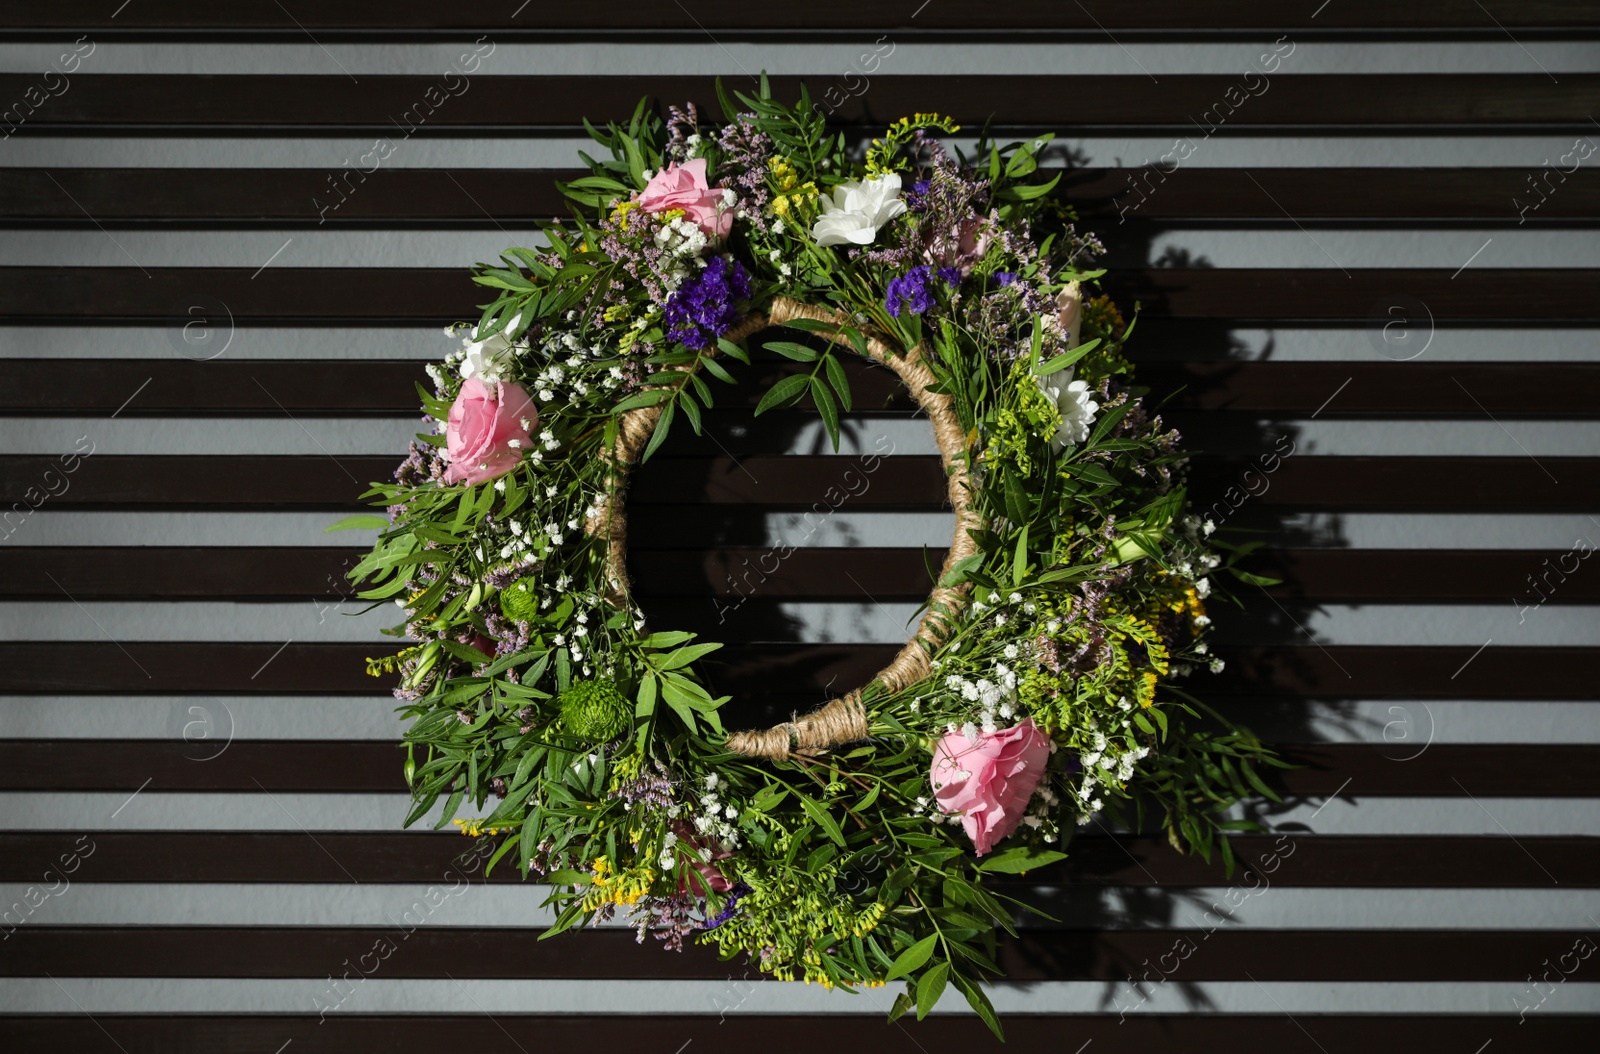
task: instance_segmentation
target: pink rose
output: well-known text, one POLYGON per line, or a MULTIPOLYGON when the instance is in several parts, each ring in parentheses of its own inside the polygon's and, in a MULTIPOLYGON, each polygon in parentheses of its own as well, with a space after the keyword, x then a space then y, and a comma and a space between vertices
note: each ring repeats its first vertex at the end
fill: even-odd
POLYGON ((708 187, 705 158, 696 158, 681 166, 671 162, 654 175, 638 198, 639 208, 644 212, 659 213, 680 208, 710 238, 725 238, 731 230, 733 215, 724 205, 724 187, 708 187))
POLYGON ((976 847, 977 856, 982 856, 1019 827, 1035 789, 1044 775, 1050 751, 1050 740, 1029 718, 1011 728, 979 735, 974 743, 959 731, 947 734, 936 747, 930 776, 937 803, 944 813, 961 816, 964 829, 976 847))
POLYGON ((516 466, 530 444, 530 431, 537 426, 538 412, 529 395, 521 386, 506 381, 486 384, 475 376, 464 382, 448 416, 446 435, 446 456, 450 463, 444 477, 447 483, 479 483, 502 475, 516 466))

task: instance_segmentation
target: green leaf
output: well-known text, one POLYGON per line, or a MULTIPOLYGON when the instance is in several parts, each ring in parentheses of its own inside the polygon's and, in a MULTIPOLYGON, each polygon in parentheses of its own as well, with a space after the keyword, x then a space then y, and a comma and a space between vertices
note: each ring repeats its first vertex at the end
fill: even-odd
POLYGON ((992 1004, 981 985, 957 974, 953 980, 967 999, 968 1003, 1000 1041, 1004 1042, 1004 1033, 992 1004))
POLYGON ((666 657, 664 661, 656 664, 657 668, 661 670, 672 670, 679 669, 690 664, 699 658, 722 647, 722 643, 705 643, 677 649, 666 657))
POLYGON ((794 342, 778 341, 764 343, 763 347, 795 361, 806 362, 813 362, 819 357, 819 353, 814 349, 794 342))
POLYGON ((658 419, 655 426, 650 439, 641 457, 641 462, 648 460, 664 441, 669 431, 674 415, 677 403, 668 403, 664 411, 658 419))
POLYGON ((619 414, 633 409, 656 405, 672 397, 672 390, 665 388, 658 388, 636 393, 617 403, 613 408, 613 413, 619 414))
POLYGON ((809 796, 796 792, 797 799, 805 812, 832 840, 842 847, 847 846, 842 831, 826 808, 809 796))
POLYGON ((819 376, 813 375, 809 378, 811 394, 821 416, 835 452, 839 451, 840 437, 840 426, 838 409, 830 392, 819 376))
POLYGON ((344 518, 324 528, 324 533, 331 533, 345 530, 358 529, 387 529, 391 524, 387 517, 371 514, 359 514, 344 518))
POLYGON ((884 981, 891 981, 910 974, 921 968, 930 959, 938 940, 938 935, 933 933, 912 945, 899 955, 884 976, 884 981))
POLYGON ((1067 854, 1053 850, 1036 850, 1032 847, 1023 846, 1010 849, 993 856, 977 865, 979 871, 987 873, 996 873, 1019 874, 1065 859, 1067 854))
POLYGON ((639 642, 642 647, 649 649, 663 649, 675 647, 693 639, 695 634, 683 631, 663 631, 653 633, 639 642))
POLYGON ((824 358, 824 364, 829 380, 833 387, 845 412, 850 412, 852 408, 852 399, 847 376, 842 365, 836 356, 829 354, 824 358))
POLYGON ((924 973, 917 985, 916 994, 917 1017, 920 1021, 931 1011, 942 995, 948 982, 951 964, 947 961, 939 963, 924 973))
POLYGON ((757 416, 777 406, 791 404, 799 399, 809 386, 810 378, 804 374, 797 374, 780 379, 769 391, 764 394, 755 411, 757 416))
POLYGON ((1043 377, 1057 372, 1073 364, 1097 347, 1101 342, 1100 338, 1094 338, 1065 353, 1054 357, 1038 367, 1037 373, 1043 377))

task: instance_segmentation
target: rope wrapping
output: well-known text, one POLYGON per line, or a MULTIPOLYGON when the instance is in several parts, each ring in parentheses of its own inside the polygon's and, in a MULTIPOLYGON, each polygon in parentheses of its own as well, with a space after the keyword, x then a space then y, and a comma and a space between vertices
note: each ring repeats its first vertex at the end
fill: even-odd
MULTIPOLYGON (((937 382, 918 345, 901 354, 876 337, 867 337, 868 357, 896 372, 929 419, 947 477, 947 498, 957 514, 953 537, 939 576, 941 582, 957 562, 978 551, 974 533, 985 526, 974 508, 964 432, 950 396, 930 390, 937 382)), ((812 755, 867 737, 869 725, 862 687, 830 701, 817 710, 770 728, 730 733, 726 742, 729 751, 777 761, 793 755, 812 755)), ((626 517, 621 497, 632 465, 649 440, 664 409, 660 405, 635 409, 622 414, 616 444, 608 456, 607 504, 585 523, 588 535, 607 538, 606 575, 613 601, 627 606, 629 594, 626 566, 626 517)), ((916 630, 890 663, 871 679, 891 693, 921 680, 931 672, 931 652, 939 646, 967 602, 966 587, 935 586, 916 630)), ((838 329, 851 324, 850 316, 781 297, 774 299, 769 314, 748 316, 723 336, 735 343, 765 328, 804 318, 838 329)))

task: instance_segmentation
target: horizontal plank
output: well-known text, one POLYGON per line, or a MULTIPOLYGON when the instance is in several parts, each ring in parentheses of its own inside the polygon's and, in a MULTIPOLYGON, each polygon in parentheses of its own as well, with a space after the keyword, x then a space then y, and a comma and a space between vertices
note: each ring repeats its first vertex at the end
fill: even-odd
MULTIPOLYGON (((447 323, 476 316, 484 297, 463 269, 384 267, 342 268, 265 267, 257 268, 0 267, 0 318, 31 322, 161 323, 180 329, 204 311, 210 325, 221 333, 242 322, 327 324, 380 323, 447 323)), ((1420 300, 1434 322, 1521 322, 1541 325, 1600 321, 1600 299, 1591 295, 1600 279, 1600 269, 1563 268, 1473 269, 1337 269, 1161 268, 1114 273, 1106 278, 1106 290, 1124 305, 1140 304, 1144 317, 1159 319, 1337 323, 1387 321, 1389 306, 1420 300)))
MULTIPOLYGON (((1432 416, 1465 418, 1535 416, 1586 418, 1600 415, 1600 363, 1292 362, 1288 361, 1141 363, 1136 378, 1165 409, 1295 416, 1432 416)), ((421 362, 401 360, 288 360, 74 359, 72 384, 61 384, 59 360, 0 359, 0 414, 157 416, 174 415, 417 416, 419 404, 414 384, 429 384, 421 362)), ((851 355, 845 362, 856 403, 863 412, 908 408, 898 380, 885 370, 851 355)), ((738 371, 738 387, 716 389, 718 407, 751 407, 777 377, 802 368, 800 364, 762 362, 738 371)), ((748 344, 756 350, 778 331, 754 335, 748 344)), ((1136 338, 1130 350, 1137 360, 1141 342, 1136 338)))
MULTIPOLYGON (((218 749, 216 745, 143 740, 29 740, 0 740, 0 791, 135 790, 147 784, 154 791, 255 791, 314 793, 404 793, 403 752, 398 742, 237 741, 218 749)), ((1564 744, 1514 745, 1434 744, 1404 764, 1396 763, 1394 747, 1359 744, 1279 744, 1283 758, 1298 767, 1271 774, 1277 788, 1289 796, 1333 794, 1349 782, 1352 796, 1461 797, 1464 790, 1454 777, 1464 773, 1474 795, 1490 797, 1600 797, 1600 746, 1564 744)))
MULTIPOLYGON (((377 947, 382 949, 384 979, 426 979, 725 980, 730 968, 708 944, 688 943, 681 954, 668 954, 653 940, 640 945, 631 929, 572 934, 566 941, 538 941, 539 931, 515 927, 410 926, 387 927, 104 927, 22 926, 12 933, 0 962, 0 977, 103 977, 107 962, 118 963, 118 977, 322 978, 377 947)), ((1272 930, 1248 932, 1218 928, 1208 932, 1160 929, 1108 931, 1032 930, 1000 939, 996 961, 1011 982, 1090 980, 1124 982, 1133 963, 1157 961, 1182 945, 1184 981, 1522 981, 1530 967, 1570 944, 1573 935, 1534 931, 1400 931, 1272 930)))
MULTIPOLYGON (((939 112, 965 125, 1013 128, 1191 133, 1212 129, 1404 131, 1458 129, 1480 132, 1589 129, 1588 115, 1600 111, 1600 74, 1566 73, 1558 81, 1543 74, 1447 73, 1419 74, 1258 74, 1242 83, 1240 74, 1092 75, 918 75, 877 77, 868 92, 842 100, 833 116, 853 124, 883 125, 909 112, 939 112), (1093 98, 1093 107, 1065 106, 1062 99, 1093 98)), ((575 132, 583 122, 626 121, 642 96, 666 103, 696 102, 708 115, 718 112, 713 78, 700 76, 505 76, 448 72, 442 75, 317 75, 75 74, 68 90, 28 113, 19 134, 134 132, 352 134, 395 137, 575 132)), ((22 99, 39 90, 35 74, 0 74, 0 98, 22 99)), ((775 98, 797 98, 803 76, 771 77, 775 98)), ((810 79, 822 91, 838 78, 824 70, 810 79)))
MULTIPOLYGON (((1600 457, 1326 457, 1298 455, 1273 459, 1274 471, 1239 458, 1204 457, 1193 463, 1189 493, 1196 510, 1219 520, 1246 506, 1271 509, 1444 511, 1448 510, 1587 511, 1600 487, 1600 457)), ((66 463, 59 456, 17 455, 0 461, 0 502, 19 516, 40 507, 79 509, 343 510, 356 508, 370 481, 391 478, 398 456, 244 455, 94 455, 66 463)), ((628 502, 634 506, 759 506, 766 509, 883 508, 939 508, 945 480, 936 456, 900 454, 874 460, 826 455, 693 458, 659 457, 635 473, 628 502)))
MULTIPOLYGON (((1416 0, 1403 6, 1372 0, 1349 0, 1316 13, 1315 22, 1270 0, 1235 0, 1229 3, 1196 4, 1188 0, 1145 0, 1134 13, 1111 5, 1099 12, 1044 0, 1026 0, 977 11, 957 6, 912 7, 887 0, 865 0, 829 11, 825 26, 806 9, 777 5, 752 5, 731 0, 702 0, 693 11, 636 0, 612 0, 604 15, 581 5, 534 5, 528 9, 415 11, 365 0, 328 0, 290 18, 277 4, 254 0, 218 5, 199 0, 168 0, 150 10, 123 10, 114 2, 67 7, 31 0, 9 4, 0 15, 0 31, 23 38, 89 30, 98 38, 301 41, 309 30, 334 40, 427 39, 460 40, 482 31, 499 40, 544 39, 548 34, 608 38, 644 34, 702 40, 709 31, 731 40, 777 33, 825 37, 893 29, 897 38, 954 33, 963 38, 1020 33, 1030 37, 1068 32, 1102 40, 1107 31, 1139 37, 1181 31, 1186 39, 1211 39, 1228 31, 1262 34, 1291 30, 1298 36, 1356 31, 1459 32, 1490 36, 1499 31, 1482 17, 1450 0, 1416 0)), ((1498 16, 1500 25, 1528 33, 1558 31, 1564 34, 1600 29, 1600 18, 1584 0, 1542 0, 1510 6, 1498 16)))
MULTIPOLYGON (((1082 1048, 1100 1039, 1102 1047, 1123 1054, 1170 1054, 1175 1050, 1211 1051, 1238 1048, 1279 1051, 1325 1049, 1383 1054, 1406 1054, 1418 1050, 1473 1050, 1489 1037, 1497 1054, 1544 1054, 1585 1049, 1593 1037, 1593 1016, 1544 1012, 1519 1018, 1514 1007, 1470 1015, 1315 1014, 1310 1021, 1281 1014, 1119 1012, 1114 1002, 1101 1014, 1009 1014, 1002 1019, 1009 1045, 1001 1047, 975 1015, 942 1014, 931 1023, 907 1019, 888 1027, 866 995, 839 1006, 860 1016, 737 1013, 745 988, 730 988, 720 1001, 671 1018, 625 1014, 494 1015, 358 1014, 171 1015, 135 1014, 14 1015, 0 1017, 0 1028, 25 1050, 122 1051, 126 1054, 208 1054, 274 1050, 291 1042, 296 1054, 460 1048, 490 1050, 584 1049, 599 1035, 622 1048, 652 1050, 712 1035, 725 1050, 759 1050, 766 1054, 813 1054, 817 1049, 871 1047, 901 1054, 968 1054, 990 1050, 1082 1048)), ((741 966, 724 972, 732 980, 755 975, 741 966)))
MULTIPOLYGON (((356 416, 419 417, 418 383, 433 389, 422 362, 414 360, 190 360, 170 359, 73 359, 74 384, 61 386, 59 360, 0 359, 0 413, 24 415, 89 415, 118 412, 118 416, 356 416)), ((780 336, 792 338, 801 331, 770 329, 753 335, 747 343, 755 362, 748 366, 729 361, 739 386, 730 389, 719 384, 714 391, 718 407, 755 407, 766 388, 780 378, 805 367, 760 349, 760 344, 780 336)), ((915 405, 893 372, 850 354, 844 363, 856 403, 863 410, 915 410, 915 405)), ((440 357, 456 348, 441 337, 440 357)))
MULTIPOLYGON (((1240 87, 1238 75, 1168 74, 1160 81, 1139 75, 920 75, 879 77, 871 92, 843 100, 833 116, 856 123, 879 124, 920 107, 946 114, 965 125, 989 121, 1000 127, 1045 127, 1189 131, 1203 121, 1211 128, 1412 130, 1460 127, 1479 131, 1583 128, 1600 100, 1600 76, 1568 72, 1560 82, 1541 74, 1383 74, 1279 75, 1253 96, 1240 87), (1093 97, 1095 107, 1063 110, 1060 98, 1093 97)), ((713 79, 689 76, 617 76, 561 77, 477 75, 473 77, 294 75, 85 74, 74 78, 75 89, 29 117, 27 132, 177 131, 369 132, 373 134, 485 134, 575 130, 585 117, 595 121, 624 120, 642 96, 670 103, 688 99, 715 113, 713 79)), ((18 98, 34 84, 28 75, 0 76, 0 94, 18 98)), ((772 77, 776 97, 797 97, 804 76, 772 77)), ((835 78, 825 74, 809 79, 826 84, 835 78)))
MULTIPOLYGON (((1274 885, 1308 888, 1552 888, 1552 874, 1563 888, 1600 888, 1600 838, 1540 836, 1303 836, 1291 834, 1236 836, 1232 841, 1242 866, 1228 879, 1220 863, 1178 853, 1162 835, 1116 837, 1082 835, 1071 842, 1068 861, 1029 874, 1027 885, 1074 884, 1177 887, 1251 885, 1255 866, 1278 865, 1262 876, 1274 885)), ((145 882, 431 883, 441 880, 470 844, 456 834, 319 832, 314 840, 301 832, 0 832, 0 882, 38 882, 44 869, 89 847, 74 882, 145 882)), ((514 868, 497 868, 486 881, 509 884, 521 881, 514 868)))
MULTIPOLYGON (((496 229, 568 215, 568 204, 554 184, 584 173, 573 169, 389 169, 367 172, 358 162, 354 168, 316 169, 72 168, 68 169, 0 168, 0 225, 91 227, 348 227, 496 229), (335 194, 329 176, 344 189, 335 194)), ((1190 168, 1178 174, 1175 160, 1156 157, 1143 168, 1077 168, 1063 173, 1057 197, 1075 207, 1082 220, 1110 235, 1113 226, 1246 224, 1274 228, 1351 222, 1409 227, 1469 223, 1475 226, 1587 224, 1600 219, 1600 170, 1582 168, 1546 177, 1560 189, 1534 208, 1539 199, 1528 187, 1529 170, 1502 168, 1288 168, 1257 172, 1231 168, 1190 168)))
MULTIPOLYGON (((0 546, 0 598, 59 599, 63 590, 79 600, 192 599, 229 600, 311 599, 338 600, 353 595, 344 575, 366 550, 340 547, 242 547, 0 546)), ((1275 596, 1315 602, 1474 602, 1537 601, 1526 576, 1549 575, 1543 587, 1560 589, 1561 603, 1600 602, 1600 577, 1561 572, 1561 556, 1537 550, 1338 549, 1304 548, 1260 550, 1248 564, 1254 571, 1284 580, 1269 590, 1275 596)), ((943 549, 860 547, 850 548, 718 547, 701 550, 659 547, 651 537, 634 538, 630 558, 634 594, 646 600, 684 598, 860 601, 865 593, 880 601, 921 601, 932 583, 927 567, 942 562, 943 549)))
MULTIPOLYGON (((1487 647, 1451 646, 1284 645, 1216 648, 1229 666, 1223 675, 1200 677, 1189 686, 1209 697, 1233 696, 1347 699, 1381 698, 1545 700, 1600 699, 1600 686, 1591 673, 1600 663, 1600 647, 1515 647, 1495 644, 1487 647)), ((8 692, 52 694, 109 693, 369 694, 386 690, 392 678, 367 678, 364 660, 392 648, 387 642, 364 644, 90 641, 0 642, 0 665, 8 692)), ((744 715, 752 725, 786 717, 789 710, 865 682, 892 659, 896 645, 767 643, 730 645, 701 663, 719 690, 733 695, 731 725, 744 715)))

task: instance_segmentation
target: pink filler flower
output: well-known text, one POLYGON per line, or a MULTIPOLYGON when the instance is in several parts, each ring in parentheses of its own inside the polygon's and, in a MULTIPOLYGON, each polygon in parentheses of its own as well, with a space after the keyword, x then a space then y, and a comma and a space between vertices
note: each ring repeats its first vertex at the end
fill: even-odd
POLYGON ((517 384, 506 382, 486 384, 475 376, 465 381, 448 415, 446 434, 446 454, 450 463, 444 477, 447 483, 479 483, 504 474, 516 466, 530 444, 530 432, 537 426, 538 412, 527 391, 517 384))
POLYGON ((1050 740, 1029 718, 1010 728, 991 733, 981 733, 974 742, 959 730, 945 735, 936 747, 930 776, 938 806, 944 813, 962 816, 962 824, 980 857, 987 854, 996 844, 1014 832, 1023 819, 1030 799, 1045 773, 1050 751, 1050 740))
POLYGON ((708 238, 725 238, 731 230, 734 216, 724 205, 724 187, 709 187, 706 174, 706 159, 696 158, 682 165, 669 163, 652 177, 638 198, 638 207, 646 213, 659 213, 681 208, 708 238))

